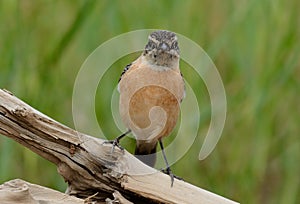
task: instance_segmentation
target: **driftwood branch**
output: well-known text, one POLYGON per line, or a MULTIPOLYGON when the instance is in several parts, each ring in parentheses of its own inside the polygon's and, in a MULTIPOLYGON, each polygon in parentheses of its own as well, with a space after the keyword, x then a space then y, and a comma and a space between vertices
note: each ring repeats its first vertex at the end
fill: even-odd
POLYGON ((79 204, 83 204, 85 200, 77 198, 73 196, 69 196, 65 194, 45 187, 29 183, 20 179, 16 179, 4 183, 4 184, 0 185, 0 200, 2 204, 27 204, 48 203, 63 204, 68 203, 79 204))
POLYGON ((103 144, 104 140, 96 138, 80 133, 61 124, 34 109, 7 91, 0 89, 0 133, 11 138, 36 153, 53 163, 57 166, 59 174, 63 177, 68 184, 68 188, 66 194, 75 196, 78 198, 87 199, 91 201, 113 203, 206 203, 215 203, 222 204, 234 202, 180 180, 175 180, 173 187, 171 189, 169 176, 145 165, 128 152, 115 148, 113 153, 111 144, 103 144))

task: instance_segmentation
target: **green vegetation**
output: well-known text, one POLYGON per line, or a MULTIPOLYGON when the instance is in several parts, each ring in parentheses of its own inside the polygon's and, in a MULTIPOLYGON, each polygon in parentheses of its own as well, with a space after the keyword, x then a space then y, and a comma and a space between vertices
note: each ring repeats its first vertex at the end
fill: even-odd
MULTIPOLYGON (((226 91, 228 105, 227 118, 223 134, 216 148, 210 156, 203 161, 198 161, 198 154, 210 121, 209 98, 203 82, 192 74, 192 69, 182 62, 182 71, 188 82, 199 87, 199 106, 202 112, 200 125, 199 136, 192 147, 182 159, 172 166, 173 172, 187 181, 213 192, 243 203, 300 203, 300 142, 299 138, 300 104, 299 96, 300 84, 300 18, 299 14, 300 2, 296 0, 285 1, 281 0, 213 1, 112 1, 15 1, 0 1, 0 88, 7 89, 40 111, 68 126, 73 127, 72 110, 72 93, 74 81, 81 66, 90 53, 102 43, 117 35, 137 29, 153 28, 171 30, 186 36, 196 42, 205 50, 215 63, 223 80, 226 91)), ((15 178, 19 178, 63 191, 66 185, 56 171, 55 166, 9 139, 0 135, 0 183, 15 178)), ((137 55, 133 54, 117 61, 107 73, 99 85, 96 100, 96 110, 100 124, 105 134, 111 139, 120 134, 114 123, 110 109, 110 99, 123 67, 137 55)), ((132 152, 135 141, 126 138, 121 144, 132 152)))

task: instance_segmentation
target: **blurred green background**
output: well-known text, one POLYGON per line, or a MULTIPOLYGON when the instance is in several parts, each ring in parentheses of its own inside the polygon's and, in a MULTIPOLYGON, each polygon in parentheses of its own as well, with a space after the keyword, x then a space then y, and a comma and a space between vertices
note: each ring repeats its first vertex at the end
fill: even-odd
MULTIPOLYGON (((172 167, 175 174, 196 185, 218 194, 243 203, 300 203, 300 124, 300 102, 299 98, 300 84, 300 16, 299 12, 300 4, 298 0, 282 1, 255 0, 199 1, 195 0, 179 1, 75 1, 71 0, 21 1, 0 1, 0 88, 5 88, 37 109, 69 127, 74 127, 72 116, 72 93, 74 80, 82 64, 92 51, 102 43, 122 33, 138 29, 154 28, 171 30, 186 36, 197 43, 205 50, 215 63, 223 80, 226 91, 228 105, 227 118, 223 134, 213 153, 203 161, 198 160, 199 148, 210 122, 209 97, 201 79, 195 78, 186 64, 182 62, 182 71, 189 83, 198 87, 201 94, 197 96, 199 100, 199 106, 202 112, 199 135, 195 143, 185 156, 172 167)), ((64 191, 67 186, 57 172, 55 166, 9 139, 0 135, 0 183, 15 178, 21 178, 31 182, 64 191)), ((99 122, 106 135, 111 135, 111 139, 120 133, 112 119, 109 100, 124 66, 138 55, 135 54, 115 63, 99 85, 99 93, 96 98, 99 122)), ((135 141, 126 138, 122 145, 132 152, 135 141)))

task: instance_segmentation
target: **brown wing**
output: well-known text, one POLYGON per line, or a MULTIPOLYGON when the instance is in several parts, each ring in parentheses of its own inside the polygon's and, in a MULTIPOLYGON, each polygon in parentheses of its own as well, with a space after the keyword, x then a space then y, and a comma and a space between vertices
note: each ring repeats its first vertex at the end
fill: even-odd
POLYGON ((184 90, 183 95, 180 101, 181 103, 183 99, 184 99, 186 95, 186 89, 184 77, 182 72, 180 72, 180 74, 182 78, 184 90))
POLYGON ((120 80, 121 80, 123 75, 129 70, 132 64, 131 62, 130 64, 126 65, 124 69, 121 74, 120 78, 119 78, 118 82, 120 82, 120 80))
POLYGON ((121 80, 125 77, 124 76, 131 72, 131 71, 136 69, 137 67, 138 69, 137 63, 138 65, 139 57, 138 59, 131 63, 127 65, 126 66, 122 72, 120 77, 118 81, 118 90, 120 93, 120 86, 119 88, 121 80))

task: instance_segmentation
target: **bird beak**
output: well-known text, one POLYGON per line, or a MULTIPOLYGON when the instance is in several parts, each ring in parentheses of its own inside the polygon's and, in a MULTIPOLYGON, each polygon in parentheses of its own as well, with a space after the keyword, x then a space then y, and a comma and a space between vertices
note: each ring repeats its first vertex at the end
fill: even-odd
POLYGON ((166 43, 162 43, 160 47, 161 49, 161 50, 165 51, 169 48, 168 47, 166 43))

